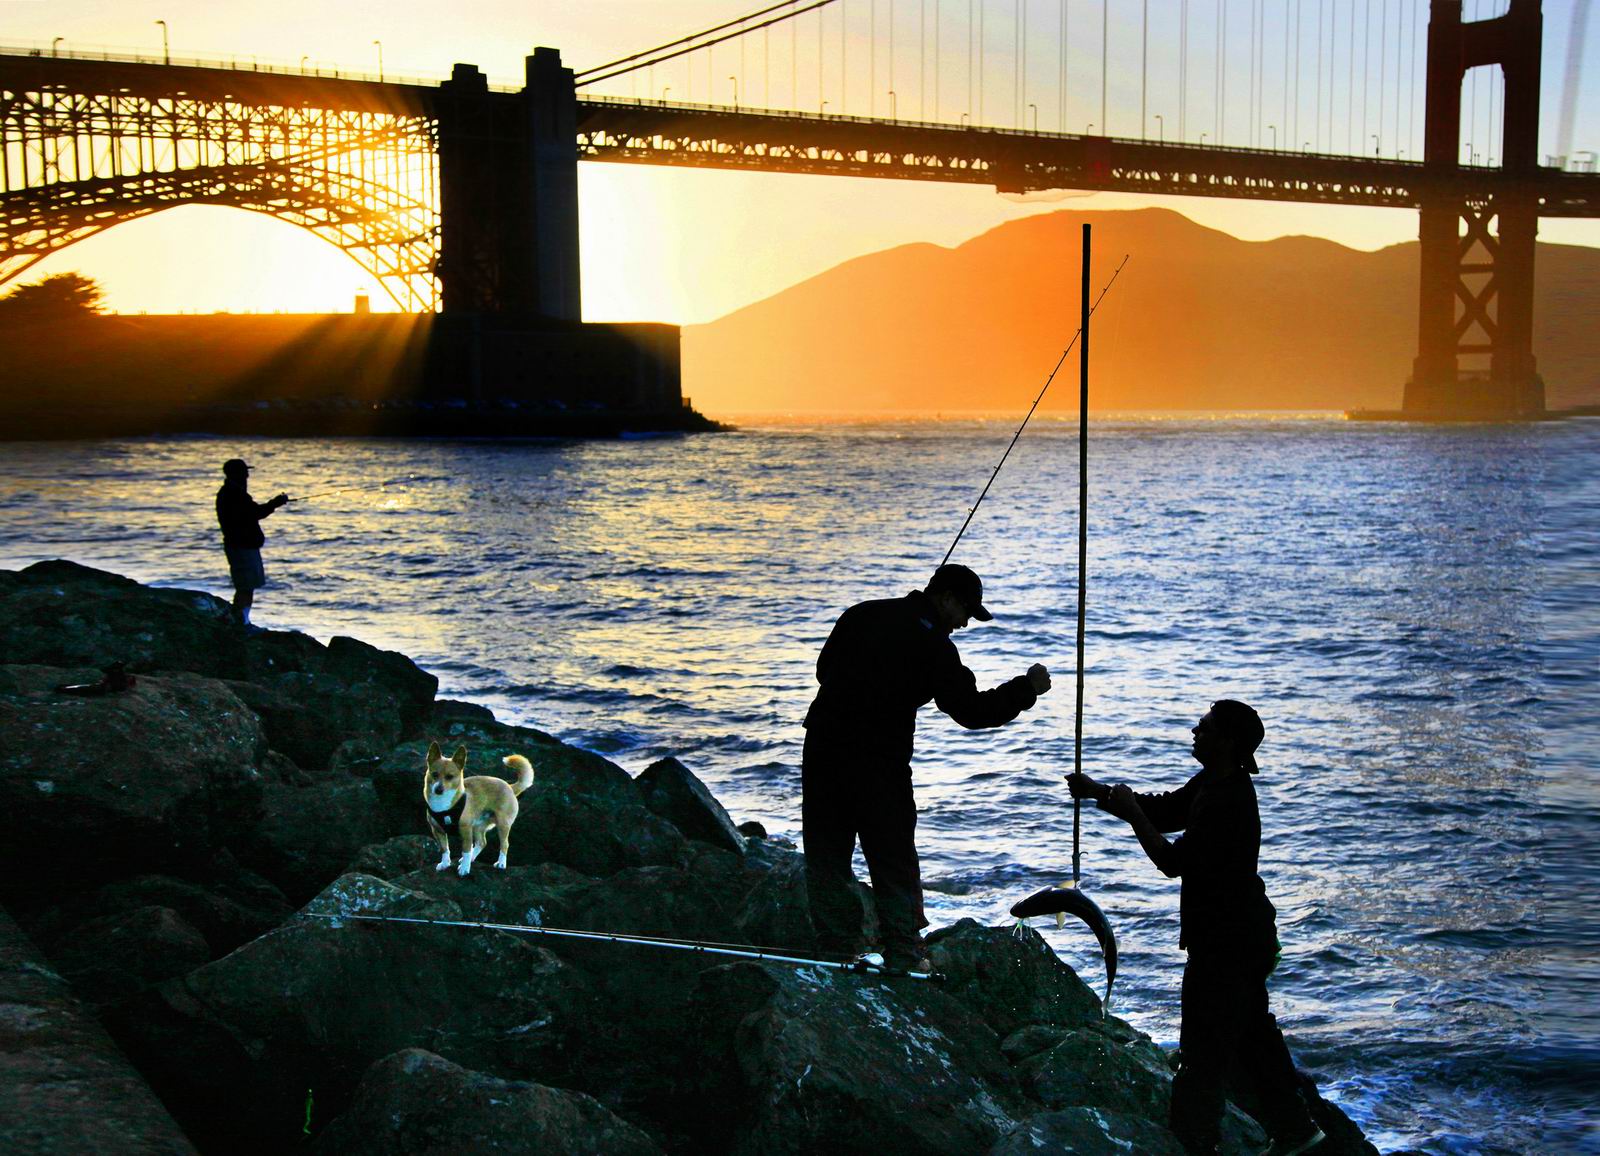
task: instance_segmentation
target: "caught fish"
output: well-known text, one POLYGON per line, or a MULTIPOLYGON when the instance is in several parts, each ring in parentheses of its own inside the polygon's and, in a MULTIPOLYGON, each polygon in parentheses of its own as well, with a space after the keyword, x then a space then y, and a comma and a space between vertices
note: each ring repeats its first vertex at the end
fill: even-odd
POLYGON ((1112 989, 1118 968, 1118 947, 1115 935, 1106 917, 1094 900, 1075 886, 1045 888, 1013 905, 1009 911, 1015 918, 1026 919, 1043 915, 1056 915, 1060 926, 1064 914, 1074 915, 1085 922, 1096 937, 1102 949, 1107 973, 1107 987, 1102 1003, 1103 1014, 1109 1009, 1112 989))

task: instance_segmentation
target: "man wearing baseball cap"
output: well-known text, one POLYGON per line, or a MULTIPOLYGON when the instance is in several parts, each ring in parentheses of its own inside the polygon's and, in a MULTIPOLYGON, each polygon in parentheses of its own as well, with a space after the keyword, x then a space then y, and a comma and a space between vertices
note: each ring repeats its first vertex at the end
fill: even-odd
POLYGON ((886 966, 893 970, 929 972, 920 933, 928 922, 923 912, 920 867, 914 841, 916 814, 910 766, 917 710, 928 701, 968 729, 1000 727, 1031 707, 1050 686, 1049 672, 1040 664, 990 690, 979 691, 973 673, 964 666, 950 635, 973 620, 990 621, 980 578, 966 566, 948 564, 937 568, 925 589, 894 599, 869 601, 850 607, 839 618, 817 659, 819 688, 805 720, 802 819, 808 893, 812 921, 824 950, 851 956, 862 947, 862 910, 850 861, 858 838, 872 881, 886 966))
POLYGON ((254 591, 265 583, 264 570, 260 552, 265 540, 259 522, 288 502, 287 494, 280 493, 265 503, 256 503, 248 492, 249 465, 236 457, 223 463, 224 483, 216 494, 216 511, 235 594, 232 603, 233 612, 240 625, 248 629, 254 591))
POLYGON ((1095 799, 1100 808, 1129 823, 1148 857, 1167 877, 1181 877, 1179 946, 1189 952, 1181 992, 1180 1067, 1173 1081, 1169 1123, 1189 1154, 1208 1156, 1218 1150, 1223 1103, 1231 1078, 1249 1084, 1251 1110, 1273 1140, 1264 1156, 1294 1156, 1311 1151, 1325 1138, 1301 1097, 1299 1076, 1268 1003, 1267 981, 1279 954, 1274 912, 1257 869, 1261 830, 1253 776, 1259 771, 1255 756, 1265 732, 1257 711, 1237 700, 1218 700, 1192 729, 1192 756, 1203 768, 1175 792, 1139 795, 1124 784, 1107 786, 1082 773, 1067 776, 1073 797, 1095 799), (1162 832, 1184 832, 1170 842, 1162 832))

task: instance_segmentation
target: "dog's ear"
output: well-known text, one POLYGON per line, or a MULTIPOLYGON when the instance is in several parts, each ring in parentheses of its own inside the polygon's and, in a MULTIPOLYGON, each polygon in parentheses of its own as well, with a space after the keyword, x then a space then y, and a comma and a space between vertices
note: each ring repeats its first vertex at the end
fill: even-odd
POLYGON ((432 741, 428 749, 427 758, 429 763, 442 759, 442 754, 441 749, 437 741, 432 741))
POLYGON ((467 757, 467 749, 464 745, 460 745, 456 750, 451 757, 451 761, 455 763, 459 768, 464 770, 467 757))

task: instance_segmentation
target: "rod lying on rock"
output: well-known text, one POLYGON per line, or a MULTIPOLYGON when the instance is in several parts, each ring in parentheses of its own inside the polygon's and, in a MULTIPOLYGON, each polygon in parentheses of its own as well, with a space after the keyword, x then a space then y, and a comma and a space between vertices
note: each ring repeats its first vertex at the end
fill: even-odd
POLYGON ((827 960, 789 954, 785 951, 750 946, 643 936, 619 933, 567 929, 465 920, 443 920, 412 917, 306 912, 308 916, 339 922, 358 921, 505 931, 512 933, 587 940, 659 948, 825 969, 854 974, 941 981, 945 978, 938 973, 921 973, 890 969, 863 956, 845 960, 827 960))
POLYGON ((1103 1014, 1109 1009, 1112 990, 1118 967, 1118 945, 1113 931, 1106 917, 1094 900, 1075 886, 1045 888, 1013 905, 1010 910, 1012 915, 1022 920, 1043 915, 1055 915, 1060 926, 1064 914, 1072 914, 1083 920, 1094 933, 1102 949, 1106 967, 1107 979, 1106 991, 1102 1003, 1103 1014))

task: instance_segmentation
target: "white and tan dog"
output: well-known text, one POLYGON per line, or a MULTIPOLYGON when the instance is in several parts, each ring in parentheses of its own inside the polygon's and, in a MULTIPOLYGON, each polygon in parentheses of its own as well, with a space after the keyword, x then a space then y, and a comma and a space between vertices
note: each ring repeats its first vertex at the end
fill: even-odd
POLYGON ((476 857, 483 851, 488 830, 499 830, 499 853, 495 867, 506 868, 510 833, 519 811, 518 796, 534 782, 534 767, 521 755, 508 755, 502 762, 518 775, 514 784, 492 775, 463 777, 468 751, 461 745, 448 760, 443 757, 438 743, 433 741, 428 749, 424 783, 424 798, 429 826, 443 854, 435 869, 442 871, 452 865, 448 831, 459 829, 462 850, 457 869, 460 876, 467 876, 476 857))

